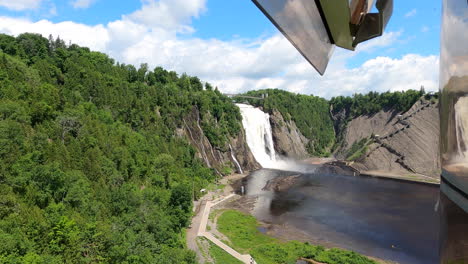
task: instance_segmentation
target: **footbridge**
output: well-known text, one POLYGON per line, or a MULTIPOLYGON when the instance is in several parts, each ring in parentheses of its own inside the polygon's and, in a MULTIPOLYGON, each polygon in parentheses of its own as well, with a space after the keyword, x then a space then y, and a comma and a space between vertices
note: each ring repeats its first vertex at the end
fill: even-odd
POLYGON ((265 100, 263 99, 268 98, 268 93, 263 94, 259 97, 254 96, 250 96, 243 94, 229 94, 225 93, 224 95, 231 98, 239 98, 254 99, 265 100))

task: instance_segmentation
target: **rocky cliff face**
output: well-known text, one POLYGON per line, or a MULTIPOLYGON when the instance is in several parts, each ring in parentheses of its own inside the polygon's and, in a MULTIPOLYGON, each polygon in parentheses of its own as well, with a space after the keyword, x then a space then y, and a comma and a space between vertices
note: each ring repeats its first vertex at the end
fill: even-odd
POLYGON ((223 150, 213 147, 208 139, 205 135, 200 125, 200 114, 197 108, 193 107, 191 112, 184 118, 183 122, 184 126, 177 131, 177 134, 182 137, 185 137, 189 140, 190 144, 196 148, 198 157, 209 167, 215 169, 220 174, 223 167, 228 166, 238 173, 242 172, 255 170, 260 168, 260 166, 256 161, 251 152, 247 144, 245 137, 245 133, 243 128, 236 137, 230 139, 228 144, 223 150))
POLYGON ((405 113, 399 113, 395 111, 381 111, 371 116, 361 116, 350 121, 343 133, 343 143, 336 153, 337 157, 343 159, 353 144, 366 137, 366 147, 362 154, 355 157, 353 166, 361 170, 373 170, 390 171, 398 173, 418 173, 433 177, 438 178, 440 174, 440 166, 438 146, 439 146, 439 124, 438 105, 424 99, 419 101, 409 110, 405 113))
POLYGON ((270 120, 272 131, 272 135, 274 143, 275 150, 279 155, 290 158, 297 159, 303 159, 309 156, 306 147, 309 141, 308 139, 303 136, 292 119, 286 122, 280 112, 275 110, 270 116, 270 120))

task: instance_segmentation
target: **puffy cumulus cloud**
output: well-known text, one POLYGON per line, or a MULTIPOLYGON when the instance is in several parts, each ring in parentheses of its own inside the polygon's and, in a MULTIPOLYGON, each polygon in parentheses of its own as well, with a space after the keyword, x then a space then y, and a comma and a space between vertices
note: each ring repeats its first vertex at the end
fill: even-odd
POLYGON ((76 9, 85 9, 91 6, 96 0, 75 0, 71 2, 72 6, 76 9))
POLYGON ((176 30, 180 32, 187 33, 193 32, 193 28, 188 25, 193 17, 198 17, 206 8, 206 0, 142 0, 143 4, 142 8, 124 17, 145 25, 152 28, 162 28, 170 30, 176 30))
POLYGON ((0 6, 4 7, 11 10, 17 11, 21 11, 31 9, 36 9, 40 7, 41 3, 44 0, 0 0, 0 6))
POLYGON ((399 91, 411 89, 418 89, 423 85, 426 90, 435 91, 438 89, 438 66, 439 60, 437 56, 422 56, 414 54, 408 54, 399 59, 394 59, 387 57, 379 57, 369 60, 359 67, 350 69, 344 68, 337 71, 331 71, 323 78, 310 78, 308 81, 309 84, 303 92, 317 94, 328 98, 337 95, 350 95, 354 93, 366 93, 370 91, 376 91, 380 92, 391 91, 399 91))
POLYGON ((149 32, 144 33, 138 38, 128 38, 136 40, 121 49, 120 55, 123 61, 137 65, 147 61, 151 66, 162 65, 170 69, 199 76, 203 79, 213 82, 223 89, 244 89, 248 87, 258 87, 252 82, 283 74, 284 69, 280 65, 292 65, 302 61, 302 58, 286 39, 279 34, 260 41, 244 42, 233 41, 229 42, 214 39, 206 40, 191 38, 182 40, 163 31, 154 29, 149 32), (231 84, 228 80, 236 80, 231 84), (239 80, 244 78, 245 82, 239 80))
POLYGON ((4 17, 0 17, 0 32, 15 36, 25 32, 39 33, 45 37, 47 37, 51 34, 54 36, 60 36, 60 38, 66 41, 70 41, 79 45, 89 47, 94 50, 105 52, 106 50, 106 45, 109 41, 108 29, 102 25, 90 26, 67 21, 58 23, 53 23, 47 20, 42 20, 35 22, 23 19, 4 17))
POLYGON ((145 0, 141 9, 116 21, 103 25, 90 26, 72 22, 53 23, 45 20, 35 22, 23 19, 0 17, 0 32, 15 35, 25 32, 35 32, 47 37, 50 34, 92 49, 105 52, 119 61, 136 65, 147 62, 150 67, 161 66, 167 69, 196 76, 219 87, 221 91, 228 93, 244 92, 249 90, 267 88, 278 88, 297 93, 313 94, 329 98, 341 94, 349 95, 358 92, 417 89, 423 84, 427 90, 437 90, 438 57, 434 56, 407 55, 397 59, 382 57, 374 58, 355 68, 348 68, 347 61, 361 53, 385 48, 399 40, 402 32, 390 32, 381 37, 362 44, 355 53, 340 49, 336 50, 325 76, 321 77, 315 71, 284 37, 280 34, 248 40, 223 41, 216 39, 201 39, 186 35, 180 38, 180 26, 189 26, 191 17, 197 16, 204 10, 205 0, 171 0, 170 5, 168 0, 153 1, 145 0), (167 16, 171 17, 170 22, 162 22, 167 16), (167 14, 157 15, 164 10, 169 10, 167 14))
POLYGON ((356 53, 363 52, 370 52, 374 51, 379 48, 386 47, 387 47, 399 41, 400 38, 403 32, 401 31, 398 31, 394 32, 386 32, 381 36, 359 44, 356 48, 356 53))

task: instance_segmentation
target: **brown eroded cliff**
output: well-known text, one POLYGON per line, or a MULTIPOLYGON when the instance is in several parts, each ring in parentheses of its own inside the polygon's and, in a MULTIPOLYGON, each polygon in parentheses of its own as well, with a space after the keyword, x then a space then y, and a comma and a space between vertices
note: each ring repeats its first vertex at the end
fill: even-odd
POLYGON ((184 118, 183 122, 184 126, 178 130, 178 135, 187 138, 191 145, 194 146, 197 151, 197 156, 209 167, 215 169, 219 174, 225 166, 230 167, 235 171, 239 173, 242 172, 255 170, 261 168, 253 156, 247 144, 245 137, 245 133, 243 128, 236 137, 230 138, 229 141, 223 149, 213 147, 207 137, 206 137, 200 124, 200 115, 199 110, 195 107, 193 107, 191 112, 184 118))
POLYGON ((275 149, 276 153, 284 157, 296 159, 303 159, 309 157, 306 147, 309 141, 306 137, 304 137, 295 124, 293 120, 285 121, 280 112, 275 109, 270 116, 270 122, 272 130, 272 135, 275 149))
POLYGON ((371 116, 360 116, 350 121, 343 133, 343 142, 341 146, 336 152, 337 157, 354 161, 353 167, 362 170, 390 171, 400 174, 407 174, 416 173, 438 178, 440 173, 439 148, 439 119, 437 102, 421 99, 414 104, 406 113, 399 113, 395 111, 381 111, 371 116), (361 145, 354 148, 353 153, 348 152, 361 140, 361 145))

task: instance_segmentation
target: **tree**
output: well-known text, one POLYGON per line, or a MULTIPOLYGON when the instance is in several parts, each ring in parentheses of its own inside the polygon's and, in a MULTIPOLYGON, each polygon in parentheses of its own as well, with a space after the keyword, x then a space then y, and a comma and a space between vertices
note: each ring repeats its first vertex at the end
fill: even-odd
POLYGON ((34 60, 41 58, 45 58, 47 56, 49 49, 49 45, 48 40, 44 38, 39 34, 24 33, 17 36, 17 42, 25 53, 26 57, 29 61, 30 65, 34 60))
POLYGON ((24 34, 16 38, 0 34, 0 170, 0 263, 123 263, 128 262, 163 263, 195 263, 194 255, 186 249, 180 240, 182 228, 187 226, 191 213, 192 185, 201 190, 216 177, 196 156, 196 152, 186 139, 176 135, 176 129, 181 127, 183 119, 198 107, 201 97, 205 103, 200 122, 220 127, 217 137, 227 140, 228 126, 235 127, 241 119, 231 102, 220 93, 204 90, 200 79, 186 75, 181 80, 176 73, 159 67, 150 72, 145 63, 137 70, 133 65, 118 64, 106 55, 75 44, 66 45, 59 37, 46 39, 34 34, 24 34))

